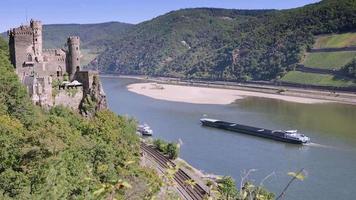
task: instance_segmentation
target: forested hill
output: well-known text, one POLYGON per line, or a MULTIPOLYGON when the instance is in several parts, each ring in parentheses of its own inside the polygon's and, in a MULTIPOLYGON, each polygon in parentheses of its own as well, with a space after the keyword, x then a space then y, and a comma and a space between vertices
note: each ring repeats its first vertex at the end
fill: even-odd
POLYGON ((135 26, 119 39, 111 44, 108 50, 99 55, 97 65, 102 71, 129 74, 142 74, 194 78, 233 80, 244 80, 248 79, 263 80, 270 80, 282 75, 287 71, 293 69, 299 61, 304 51, 313 45, 314 35, 321 34, 350 31, 356 27, 356 0, 325 0, 320 2, 299 8, 284 10, 233 10, 206 8, 187 9, 171 12, 135 26))
MULTIPOLYGON (((108 23, 88 24, 51 24, 43 26, 43 32, 44 48, 56 48, 64 46, 69 35, 70 36, 80 36, 82 48, 93 48, 97 47, 101 48, 105 47, 108 43, 112 43, 114 41, 119 37, 130 29, 133 25, 125 23, 117 22, 106 22, 108 23)), ((6 33, 2 33, 3 38, 7 38, 6 33)))
POLYGON ((90 24, 62 24, 44 25, 44 43, 45 47, 50 48, 58 47, 62 46, 66 41, 67 37, 73 35, 80 36, 82 44, 82 48, 98 47, 102 47, 114 41, 119 37, 130 29, 133 25, 125 23, 115 22, 106 22, 108 23, 90 24))
POLYGON ((151 170, 140 166, 139 138, 136 134, 135 120, 130 120, 119 116, 107 110, 98 112, 93 118, 87 119, 63 107, 55 107, 49 110, 43 110, 33 105, 27 94, 25 89, 17 78, 8 56, 7 43, 0 38, 0 199, 111 199, 151 199, 155 193, 159 190, 161 182, 157 175, 151 170))

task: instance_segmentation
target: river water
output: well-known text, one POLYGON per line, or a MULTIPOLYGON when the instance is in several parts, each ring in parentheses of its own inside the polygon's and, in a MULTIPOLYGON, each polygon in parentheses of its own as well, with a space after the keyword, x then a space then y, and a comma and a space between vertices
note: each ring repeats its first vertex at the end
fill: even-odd
POLYGON ((311 199, 315 200, 334 199, 355 199, 356 179, 356 106, 336 104, 304 104, 287 102, 278 100, 252 97, 241 100, 229 105, 201 105, 157 100, 130 92, 126 88, 127 84, 138 82, 139 80, 119 78, 101 78, 107 95, 110 109, 119 114, 133 117, 142 122, 147 122, 154 131, 154 137, 172 141, 183 141, 180 156, 194 166, 204 172, 232 176, 240 185, 240 180, 245 170, 254 169, 258 170, 251 174, 250 179, 259 184, 268 174, 275 173, 262 184, 277 195, 291 178, 286 173, 293 171, 297 171, 304 167, 308 175, 304 181, 295 181, 287 191, 286 198, 300 200, 311 199), (297 129, 310 137, 313 143, 307 146, 292 145, 271 140, 215 129, 202 127, 198 120, 204 116, 259 127, 274 129, 297 129))

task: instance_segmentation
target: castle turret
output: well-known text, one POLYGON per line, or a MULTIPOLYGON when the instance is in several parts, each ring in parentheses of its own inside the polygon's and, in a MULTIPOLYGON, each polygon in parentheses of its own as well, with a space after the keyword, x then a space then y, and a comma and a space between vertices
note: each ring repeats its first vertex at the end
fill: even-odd
POLYGON ((80 38, 77 36, 70 36, 67 41, 68 49, 67 62, 68 60, 67 70, 70 80, 73 80, 74 76, 76 71, 80 71, 80 54, 81 56, 80 49, 80 38))
POLYGON ((30 20, 30 25, 33 31, 33 48, 35 56, 37 59, 41 58, 42 52, 42 25, 41 21, 30 20))

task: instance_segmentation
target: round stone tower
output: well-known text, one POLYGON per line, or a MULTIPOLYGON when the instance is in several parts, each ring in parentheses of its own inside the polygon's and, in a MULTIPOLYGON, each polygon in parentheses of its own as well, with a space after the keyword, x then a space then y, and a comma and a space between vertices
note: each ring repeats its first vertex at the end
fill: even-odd
POLYGON ((67 58, 68 56, 68 62, 67 71, 69 75, 69 79, 72 81, 74 77, 76 71, 80 71, 80 38, 77 36, 70 36, 67 41, 68 49, 68 53, 67 58))
POLYGON ((42 25, 41 21, 36 21, 32 19, 31 18, 30 25, 33 31, 33 47, 35 55, 37 58, 37 59, 41 58, 42 52, 42 25))

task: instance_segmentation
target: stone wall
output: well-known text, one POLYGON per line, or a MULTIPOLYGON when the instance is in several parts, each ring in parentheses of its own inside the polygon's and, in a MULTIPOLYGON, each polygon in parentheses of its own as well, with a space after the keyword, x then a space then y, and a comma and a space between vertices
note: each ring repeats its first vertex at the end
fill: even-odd
POLYGON ((66 52, 61 49, 47 49, 43 51, 44 70, 43 71, 39 71, 38 75, 41 76, 48 76, 59 77, 63 76, 66 72, 66 52))
POLYGON ((74 92, 69 90, 74 90, 74 88, 72 89, 67 89, 69 88, 59 90, 58 92, 54 98, 54 104, 55 106, 60 105, 67 107, 68 107, 74 110, 78 110, 78 109, 83 98, 83 88, 81 87, 75 88, 78 91, 74 92))
POLYGON ((93 83, 93 77, 95 76, 99 77, 99 73, 96 71, 77 71, 74 77, 74 80, 76 80, 83 84, 83 88, 85 93, 88 92, 91 87, 93 83))

